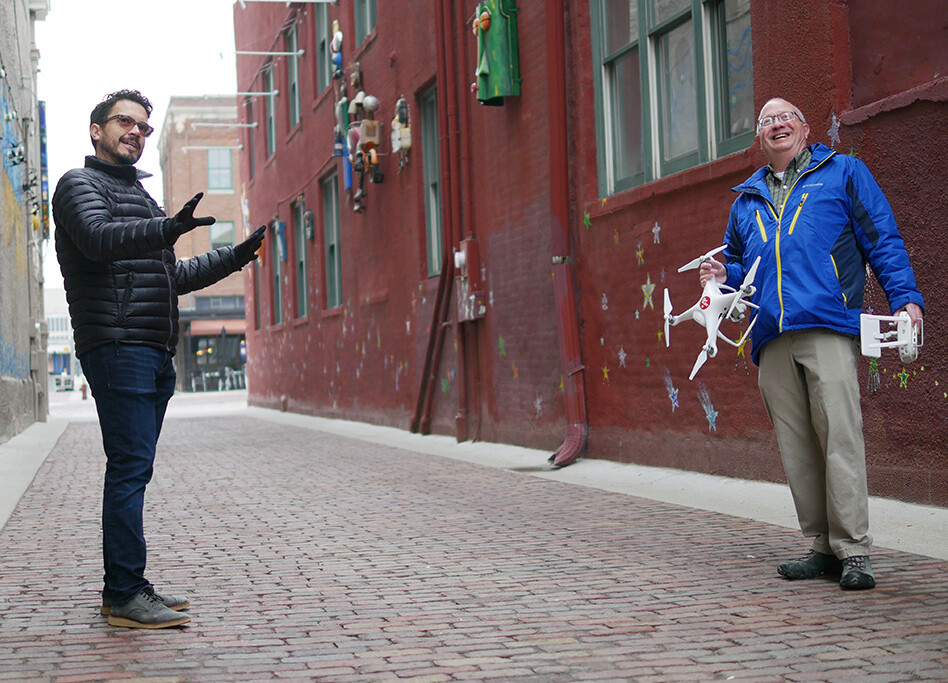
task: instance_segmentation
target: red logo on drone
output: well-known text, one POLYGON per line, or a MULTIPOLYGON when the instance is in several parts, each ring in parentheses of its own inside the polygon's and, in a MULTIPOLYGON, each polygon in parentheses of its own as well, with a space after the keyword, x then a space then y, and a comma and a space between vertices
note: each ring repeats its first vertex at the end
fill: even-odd
POLYGON ((699 305, 700 309, 704 310, 708 308, 710 304, 710 298, 707 296, 705 296, 700 299, 699 305))

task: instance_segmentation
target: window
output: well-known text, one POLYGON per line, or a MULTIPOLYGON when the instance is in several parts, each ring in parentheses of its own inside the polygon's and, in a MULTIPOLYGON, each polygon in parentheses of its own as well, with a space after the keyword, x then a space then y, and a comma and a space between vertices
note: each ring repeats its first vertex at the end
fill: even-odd
POLYGON ((308 314, 308 284, 307 261, 307 248, 305 222, 306 206, 301 197, 293 205, 295 277, 296 291, 296 318, 302 318, 308 314))
POLYGON ((252 179, 255 174, 255 134, 256 130, 252 99, 248 96, 244 101, 244 107, 246 115, 246 123, 250 125, 247 130, 249 161, 249 174, 252 179))
POLYGON ((199 312, 220 311, 231 311, 229 312, 242 311, 244 308, 244 297, 240 295, 232 295, 230 296, 196 296, 194 300, 195 302, 195 311, 199 312))
POLYGON ((208 174, 207 187, 209 191, 216 190, 233 190, 233 163, 232 159, 233 155, 231 149, 218 149, 207 149, 207 170, 208 174))
POLYGON ((211 249, 216 249, 220 247, 234 245, 235 241, 235 225, 233 221, 218 221, 210 226, 209 233, 210 235, 211 249))
POLYGON ((595 81, 600 193, 604 196, 660 178, 742 149, 753 143, 754 131, 750 20, 750 0, 595 0, 592 4, 593 48, 598 67, 595 81))
POLYGON ((274 325, 282 323, 282 282, 283 238, 285 237, 282 233, 284 228, 282 223, 277 222, 271 229, 272 248, 269 249, 271 265, 271 287, 272 321, 274 325))
POLYGON ((259 330, 261 326, 261 318, 260 311, 261 307, 260 292, 260 288, 259 284, 262 270, 260 263, 260 259, 251 262, 254 310, 254 329, 259 330))
MULTIPOLYGON (((274 154, 276 150, 276 128, 275 95, 267 95, 264 97, 266 110, 265 114, 266 120, 266 154, 268 158, 274 154)), ((265 93, 273 93, 275 90, 275 85, 272 61, 263 68, 263 88, 265 93)))
POLYGON ((437 106, 437 92, 433 86, 420 98, 422 133, 423 183, 425 191, 426 236, 428 272, 429 278, 439 274, 442 267, 442 242, 441 219, 439 144, 437 106))
POLYGON ((315 21, 316 51, 316 67, 315 71, 316 81, 316 94, 320 93, 330 84, 332 71, 331 56, 331 47, 332 32, 329 16, 329 9, 327 4, 317 4, 314 9, 315 21))
POLYGON ((355 45, 360 45, 372 31, 375 27, 376 23, 376 0, 354 0, 355 20, 355 45))
POLYGON ((289 129, 294 128, 300 121, 299 65, 300 59, 298 54, 298 32, 295 22, 285 32, 286 53, 295 53, 287 56, 287 91, 289 103, 289 129))
POLYGON ((335 174, 322 182, 321 186, 322 194, 324 218, 325 267, 326 308, 339 307, 342 303, 341 263, 339 227, 338 177, 335 174))

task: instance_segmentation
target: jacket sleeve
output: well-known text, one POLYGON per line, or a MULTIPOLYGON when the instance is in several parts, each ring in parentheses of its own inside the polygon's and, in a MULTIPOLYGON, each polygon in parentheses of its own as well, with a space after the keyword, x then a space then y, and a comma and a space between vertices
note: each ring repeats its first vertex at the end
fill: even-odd
POLYGON ((226 246, 205 253, 201 255, 178 261, 175 266, 175 277, 178 294, 184 294, 204 288, 217 282, 240 269, 237 263, 233 246, 226 246))
POLYGON ((851 204, 852 220, 857 241, 888 299, 891 310, 895 311, 909 303, 915 303, 924 309, 924 300, 917 286, 903 239, 898 231, 893 212, 881 189, 864 163, 857 159, 853 159, 853 169, 848 179, 846 188, 851 204))
POLYGON ((174 218, 164 217, 114 217, 111 205, 100 187, 80 169, 65 174, 58 184, 53 199, 54 215, 60 228, 64 230, 75 245, 88 259, 97 262, 107 262, 132 258, 172 247, 165 236, 174 218))

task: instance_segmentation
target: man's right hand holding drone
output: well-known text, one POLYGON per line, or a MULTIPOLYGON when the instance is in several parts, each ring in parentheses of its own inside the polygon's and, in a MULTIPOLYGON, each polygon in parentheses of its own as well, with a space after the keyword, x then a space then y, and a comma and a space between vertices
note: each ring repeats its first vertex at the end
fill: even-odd
MULTIPOLYGON (((699 271, 699 280, 702 288, 712 276, 715 278, 719 284, 723 284, 726 280, 727 276, 727 272, 724 264, 712 258, 701 263, 699 271)), ((913 327, 917 330, 920 328, 923 317, 922 309, 916 303, 908 303, 893 314, 897 316, 903 311, 907 312, 911 319, 913 327)))
POLYGON ((712 258, 709 259, 701 263, 699 271, 699 280, 702 287, 706 284, 711 277, 715 277, 718 283, 722 284, 726 281, 727 275, 725 265, 712 258))

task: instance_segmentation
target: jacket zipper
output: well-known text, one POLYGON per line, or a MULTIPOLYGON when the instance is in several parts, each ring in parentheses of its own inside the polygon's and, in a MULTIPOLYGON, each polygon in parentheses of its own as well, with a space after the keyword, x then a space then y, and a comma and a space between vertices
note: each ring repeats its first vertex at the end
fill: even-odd
MULTIPOLYGON (((796 185, 805 176, 819 168, 836 154, 832 151, 826 158, 810 169, 805 170, 798 175, 788 191, 780 210, 777 220, 775 251, 777 270, 777 284, 780 313, 778 325, 779 333, 783 334, 783 324, 785 315, 782 289, 782 263, 780 249, 780 239, 782 220, 787 201, 796 185)), ((793 232, 797 219, 809 193, 804 193, 790 226, 789 235, 793 232)), ((767 204, 773 209, 772 205, 768 200, 767 204)))

